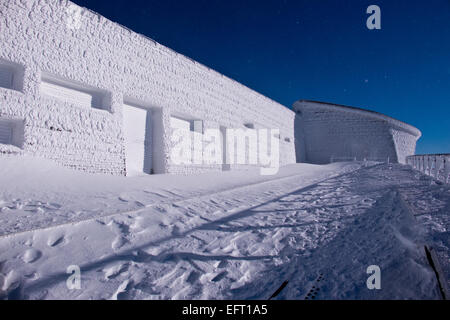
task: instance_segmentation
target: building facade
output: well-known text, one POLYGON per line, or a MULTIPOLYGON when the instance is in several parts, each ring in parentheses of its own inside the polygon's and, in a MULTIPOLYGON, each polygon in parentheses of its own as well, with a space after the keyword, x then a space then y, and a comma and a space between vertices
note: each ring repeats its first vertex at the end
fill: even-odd
POLYGON ((203 65, 103 17, 96 13, 65 0, 19 0, 0 1, 0 154, 27 154, 51 159, 62 165, 87 172, 126 175, 138 173, 195 173, 247 168, 252 162, 226 164, 225 157, 234 148, 249 153, 252 148, 260 148, 260 144, 252 147, 250 137, 239 147, 238 142, 227 143, 228 129, 238 129, 250 133, 263 129, 277 129, 277 133, 268 135, 277 139, 279 166, 299 162, 328 163, 331 157, 365 156, 382 158, 389 155, 392 161, 403 162, 406 155, 414 154, 415 142, 420 135, 417 129, 382 115, 373 116, 367 111, 350 112, 319 104, 313 105, 321 110, 321 115, 307 104, 295 103, 294 111, 203 65), (204 138, 209 129, 217 130, 223 164, 200 161, 181 163, 173 160, 172 152, 177 144, 173 131, 181 130, 200 146, 188 157, 201 158, 208 142, 204 138), (373 134, 366 133, 366 123, 372 123, 373 134), (355 131, 360 131, 356 140, 351 133, 355 131), (331 145, 323 142, 327 140, 336 142, 331 145), (355 124, 358 118, 365 124, 355 124))
MULTIPOLYGON (((0 113, 0 153, 26 153, 51 159, 66 166, 90 172, 99 172, 123 175, 138 170, 149 173, 190 173, 224 169, 223 165, 203 163, 187 165, 171 162, 172 126, 188 127, 188 134, 202 134, 206 128, 214 128, 223 132, 228 128, 258 129, 263 128, 278 128, 280 132, 280 165, 296 162, 293 130, 295 114, 289 109, 227 77, 87 9, 81 8, 69 1, 40 0, 0 1, 0 97, 0 113), (200 123, 200 129, 194 129, 194 122, 200 123)), ((234 164, 230 168, 245 168, 245 164, 234 164)))
POLYGON ((416 141, 421 137, 421 132, 413 126, 376 112, 357 108, 315 101, 301 100, 294 103, 293 109, 296 113, 295 128, 297 146, 297 161, 319 164, 329 163, 334 161, 363 160, 385 161, 405 163, 406 156, 415 154, 416 141))

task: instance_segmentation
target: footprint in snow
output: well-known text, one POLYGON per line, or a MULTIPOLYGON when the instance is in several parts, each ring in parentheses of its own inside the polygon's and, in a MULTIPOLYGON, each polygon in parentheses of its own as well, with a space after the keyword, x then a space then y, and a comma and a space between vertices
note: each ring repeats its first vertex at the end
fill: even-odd
POLYGON ((216 268, 223 268, 227 266, 228 264, 229 263, 225 260, 221 260, 223 261, 218 262, 216 266, 216 268))
POLYGON ((113 279, 115 278, 124 272, 128 271, 129 267, 129 263, 125 263, 125 264, 120 263, 111 267, 103 269, 102 271, 104 272, 106 281, 107 280, 113 279))
POLYGON ((24 211, 36 213, 43 213, 46 211, 42 208, 44 207, 38 206, 36 206, 32 205, 34 206, 26 206, 24 209, 24 211))
POLYGON ((40 278, 39 274, 35 272, 31 272, 31 273, 26 274, 23 276, 27 279, 32 280, 36 280, 40 278))
POLYGON ((47 244, 48 246, 53 247, 57 246, 61 244, 62 244, 65 239, 63 235, 51 235, 48 239, 47 244))
POLYGON ((135 205, 138 207, 142 207, 141 208, 146 206, 141 202, 137 201, 135 201, 135 205))
POLYGON ((164 207, 160 205, 161 206, 155 206, 154 209, 161 213, 167 213, 167 208, 164 207))
POLYGON ((223 279, 228 273, 227 271, 224 271, 220 273, 214 277, 211 281, 213 282, 217 282, 223 279))
POLYGON ((318 277, 316 279, 314 284, 306 295, 304 299, 307 300, 311 300, 315 299, 318 294, 320 290, 320 282, 323 281, 324 277, 322 273, 320 273, 318 277))
POLYGON ((114 233, 119 236, 125 236, 129 234, 130 226, 127 224, 126 223, 114 220, 112 220, 107 224, 114 233))
POLYGON ((112 247, 112 249, 117 250, 121 248, 123 246, 128 242, 128 240, 122 236, 117 236, 113 241, 111 245, 112 247))
POLYGON ((121 284, 111 298, 113 300, 124 300, 128 298, 128 292, 132 289, 133 285, 133 281, 131 280, 125 280, 125 281, 121 283, 121 284))
POLYGON ((22 257, 22 260, 26 263, 32 263, 38 260, 42 255, 42 254, 40 251, 33 248, 26 250, 22 257))
POLYGON ((181 233, 181 231, 179 227, 175 225, 172 227, 172 231, 171 232, 173 236, 179 236, 181 233))
POLYGON ((23 294, 22 289, 22 280, 20 275, 16 271, 12 270, 5 274, 0 274, 0 299, 17 300, 22 299, 23 294))
POLYGON ((199 272, 195 271, 192 271, 189 275, 186 281, 191 284, 195 283, 200 277, 200 276, 199 272))
POLYGON ((59 209, 63 206, 57 203, 48 203, 48 206, 52 207, 52 209, 59 209))

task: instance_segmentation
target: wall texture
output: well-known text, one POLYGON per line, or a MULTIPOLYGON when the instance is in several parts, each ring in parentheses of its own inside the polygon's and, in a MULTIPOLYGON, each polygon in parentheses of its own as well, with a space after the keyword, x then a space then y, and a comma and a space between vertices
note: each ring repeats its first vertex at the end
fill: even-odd
POLYGON ((307 162, 320 164, 335 161, 355 159, 360 160, 368 159, 377 160, 389 160, 393 162, 405 163, 405 157, 415 153, 416 141, 420 138, 421 134, 419 130, 408 124, 378 113, 357 108, 318 102, 301 100, 296 102, 293 108, 296 113, 295 130, 297 148, 296 153, 298 162, 307 162))
POLYGON ((14 135, 14 145, 0 145, 0 152, 6 153, 23 152, 52 159, 63 165, 90 172, 125 174, 125 154, 122 110, 124 101, 150 109, 153 120, 153 168, 155 173, 174 172, 183 173, 222 169, 216 165, 177 166, 172 163, 169 156, 172 145, 171 138, 170 117, 175 114, 203 121, 205 128, 218 128, 222 126, 232 128, 243 127, 244 123, 251 122, 257 128, 280 128, 280 165, 295 162, 294 130, 295 114, 289 109, 222 75, 151 40, 86 9, 81 9, 81 14, 74 19, 73 13, 81 8, 67 1, 45 0, 0 1, 0 70, 4 76, 0 90, 0 119, 11 124, 14 135), (51 95, 53 82, 68 88, 64 93, 68 98, 64 101, 51 95), (73 87, 89 93, 80 98, 80 103, 70 97, 73 87), (91 97, 94 108, 89 105, 91 97))

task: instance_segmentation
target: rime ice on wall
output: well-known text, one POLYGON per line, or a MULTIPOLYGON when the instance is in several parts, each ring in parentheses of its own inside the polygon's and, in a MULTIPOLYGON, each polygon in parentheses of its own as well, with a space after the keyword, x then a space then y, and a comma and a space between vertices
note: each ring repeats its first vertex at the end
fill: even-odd
MULTIPOLYGON (((178 166, 172 164, 169 157, 171 146, 170 116, 176 114, 191 119, 200 119, 207 128, 242 128, 246 122, 252 122, 256 128, 279 128, 281 133, 280 152, 280 165, 295 162, 294 131, 294 113, 281 105, 214 71, 167 48, 141 35, 135 33, 89 10, 80 8, 68 1, 21 1, 0 1, 0 75, 3 75, 0 86, 0 119, 23 123, 16 130, 16 136, 24 136, 19 150, 28 153, 52 159, 66 166, 91 172, 125 174, 126 167, 125 128, 123 124, 124 100, 147 110, 151 119, 153 171, 157 173, 168 172, 186 173, 222 169, 214 165, 178 166)), ((6 152, 12 147, 0 144, 0 152, 6 152)))
MULTIPOLYGON (((196 173, 213 170, 223 170, 225 166, 208 164, 178 165, 171 161, 170 152, 173 147, 171 121, 173 117, 189 121, 201 121, 202 127, 224 130, 228 128, 279 129, 280 165, 298 162, 327 163, 331 161, 358 159, 390 160, 404 163, 406 156, 413 154, 420 132, 413 127, 383 115, 359 109, 305 101, 293 104, 297 114, 277 103, 218 73, 143 36, 135 33, 95 13, 66 1, 21 0, 0 2, 0 115, 0 153, 27 153, 52 159, 64 165, 89 172, 121 174, 142 168, 144 172, 167 173, 196 173), (129 122, 137 115, 145 116, 146 120, 129 122)), ((230 169, 245 169, 245 165, 235 164, 230 169)))
POLYGON ((327 163, 334 161, 356 159, 389 160, 393 162, 405 163, 405 157, 414 154, 417 139, 421 136, 420 131, 410 125, 378 113, 356 108, 311 101, 300 100, 293 105, 296 112, 295 128, 296 132, 297 160, 313 163, 327 163))
POLYGON ((392 128, 391 131, 392 136, 396 150, 397 157, 399 163, 406 164, 406 157, 415 154, 415 149, 417 140, 421 135, 417 136, 408 132, 392 128))

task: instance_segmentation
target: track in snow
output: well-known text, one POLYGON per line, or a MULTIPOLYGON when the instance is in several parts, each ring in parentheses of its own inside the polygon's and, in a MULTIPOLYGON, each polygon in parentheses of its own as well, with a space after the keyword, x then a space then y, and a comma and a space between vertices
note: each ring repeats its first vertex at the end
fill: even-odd
MULTIPOLYGON (((292 188, 298 187, 298 178, 302 178, 302 173, 297 175, 277 178, 245 185, 212 192, 204 192, 186 196, 166 190, 158 192, 143 191, 146 193, 151 193, 161 198, 157 203, 144 204, 135 200, 137 208, 130 210, 116 211, 94 212, 87 216, 70 215, 65 221, 61 222, 47 219, 43 227, 40 222, 38 227, 25 227, 18 231, 12 231, 2 228, 0 232, 0 239, 19 235, 31 232, 48 230, 63 226, 67 226, 113 216, 128 215, 144 212, 154 209, 160 211, 169 206, 177 207, 181 207, 184 203, 188 203, 193 200, 196 201, 204 199, 209 202, 211 197, 220 196, 224 196, 230 194, 246 194, 256 187, 264 187, 269 190, 273 185, 275 189, 277 185, 283 182, 292 188)), ((14 199, 6 207, 2 200, 0 204, 9 211, 18 209, 30 212, 41 213, 45 211, 54 215, 58 215, 62 205, 56 203, 36 201, 26 201, 19 199, 14 199)), ((326 178, 318 179, 320 181, 309 181, 305 184, 310 185, 332 177, 358 170, 361 166, 349 166, 348 168, 344 168, 341 172, 329 174, 326 178)), ((123 196, 117 197, 121 202, 126 203, 130 201, 123 196)), ((276 191, 268 191, 265 196, 270 195, 279 196, 276 191)), ((261 199, 256 193, 252 199, 261 199)), ((267 197, 262 197, 263 201, 267 201, 267 197)))
POLYGON ((181 200, 175 204, 166 204, 134 212, 91 220, 68 227, 64 226, 18 235, 0 240, 0 248, 11 248, 1 271, 11 284, 7 293, 21 298, 118 299, 267 299, 286 280, 290 281, 275 299, 346 299, 439 298, 436 281, 423 252, 423 232, 407 209, 401 203, 398 187, 415 180, 411 177, 402 181, 397 180, 404 173, 402 167, 382 165, 341 175, 298 189, 299 182, 292 179, 248 187, 245 193, 241 190, 230 190, 198 199, 181 200), (64 284, 67 278, 65 269, 68 264, 76 264, 81 267, 83 278, 83 289, 69 291, 64 284), (382 271, 382 291, 369 291, 365 284, 367 278, 366 269, 369 264, 378 264, 382 271), (16 275, 7 272, 12 266, 17 266, 16 275))

